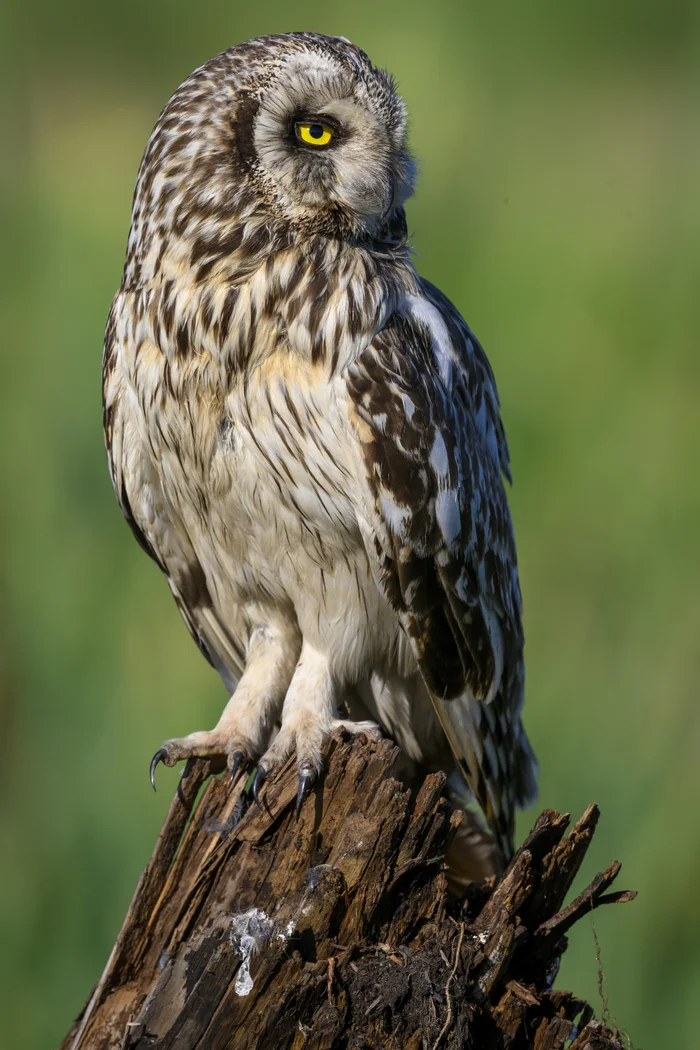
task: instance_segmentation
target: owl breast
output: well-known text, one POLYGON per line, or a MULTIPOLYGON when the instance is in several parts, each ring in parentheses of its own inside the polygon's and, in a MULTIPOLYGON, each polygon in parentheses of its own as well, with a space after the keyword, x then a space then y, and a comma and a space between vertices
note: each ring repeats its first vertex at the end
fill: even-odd
POLYGON ((174 360, 166 370, 163 357, 143 346, 136 353, 123 343, 119 370, 128 387, 120 403, 126 432, 124 474, 130 505, 138 524, 155 549, 164 552, 165 569, 174 577, 194 559, 202 569, 218 618, 229 627, 244 649, 251 631, 282 619, 333 656, 339 678, 358 681, 371 668, 416 667, 404 634, 373 577, 358 522, 358 482, 352 442, 348 439, 344 380, 280 345, 255 365, 229 375, 225 390, 215 390, 207 381, 205 359, 183 379, 174 360))
POLYGON ((263 545, 265 561, 277 565, 302 552, 327 572, 338 560, 364 551, 356 517, 356 477, 339 402, 343 382, 329 379, 322 370, 296 358, 284 348, 248 373, 237 376, 224 400, 223 411, 216 423, 218 442, 211 464, 211 488, 214 501, 221 506, 221 517, 230 530, 232 521, 240 524, 247 551, 263 545))

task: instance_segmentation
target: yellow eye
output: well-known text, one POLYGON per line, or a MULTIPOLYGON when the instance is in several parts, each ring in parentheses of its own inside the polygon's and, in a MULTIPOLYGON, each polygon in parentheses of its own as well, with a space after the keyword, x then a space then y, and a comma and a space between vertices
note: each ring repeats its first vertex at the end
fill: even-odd
POLYGON ((333 137, 334 133, 330 127, 319 123, 296 123, 295 128, 296 134, 300 141, 313 146, 325 146, 329 144, 333 137))

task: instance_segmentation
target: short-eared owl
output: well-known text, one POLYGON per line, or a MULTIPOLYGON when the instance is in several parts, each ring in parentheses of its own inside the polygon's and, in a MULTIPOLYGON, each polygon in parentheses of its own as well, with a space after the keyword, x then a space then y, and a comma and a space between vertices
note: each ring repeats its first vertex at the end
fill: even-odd
POLYGON ((451 302, 415 271, 407 246, 404 204, 412 192, 414 165, 407 147, 405 107, 390 77, 347 40, 309 33, 263 37, 229 49, 195 71, 176 92, 157 121, 139 171, 123 279, 108 320, 103 367, 104 424, 112 479, 121 508, 141 545, 164 572, 186 625, 233 695, 215 729, 167 741, 153 758, 168 765, 192 756, 222 755, 232 775, 245 764, 257 763, 255 788, 292 753, 298 760, 300 805, 321 766, 324 747, 335 727, 376 732, 376 722, 399 743, 414 774, 440 768, 480 803, 496 842, 480 837, 481 872, 500 864, 512 853, 514 809, 534 795, 535 762, 521 722, 524 682, 521 606, 513 532, 503 480, 509 477, 508 452, 493 373, 479 344, 451 302))

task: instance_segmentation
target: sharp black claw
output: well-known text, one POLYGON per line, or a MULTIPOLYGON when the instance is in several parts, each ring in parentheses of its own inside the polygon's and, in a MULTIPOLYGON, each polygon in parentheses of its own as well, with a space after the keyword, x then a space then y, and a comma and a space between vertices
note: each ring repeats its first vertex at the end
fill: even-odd
POLYGON ((298 788, 296 802, 296 811, 295 809, 296 818, 298 821, 302 806, 311 789, 316 778, 312 772, 306 771, 299 773, 298 782, 298 788))
POLYGON ((230 790, 233 784, 236 775, 244 759, 244 754, 240 750, 233 753, 233 760, 227 786, 227 790, 230 790))
POLYGON ((260 766, 258 766, 253 780, 252 789, 253 797, 255 802, 259 808, 263 808, 259 797, 259 791, 267 777, 267 771, 260 766))
POLYGON ((154 755, 150 764, 150 781, 154 791, 156 791, 155 776, 155 772, 158 765, 165 757, 167 752, 164 748, 160 748, 154 755))

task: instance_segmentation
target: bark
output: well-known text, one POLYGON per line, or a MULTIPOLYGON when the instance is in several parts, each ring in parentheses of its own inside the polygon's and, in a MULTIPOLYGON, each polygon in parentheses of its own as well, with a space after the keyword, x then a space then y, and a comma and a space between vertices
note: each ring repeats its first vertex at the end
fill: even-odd
POLYGON ((460 817, 443 798, 444 775, 429 775, 415 794, 390 776, 399 752, 391 743, 342 738, 332 742, 323 777, 295 820, 296 770, 291 762, 261 792, 262 808, 247 803, 243 777, 229 791, 202 760, 186 770, 104 973, 60 1050, 378 1050, 433 1050, 453 1048, 488 1050, 610 1050, 622 1047, 617 1033, 594 1019, 592 1009, 570 992, 551 990, 569 929, 582 916, 603 903, 631 900, 634 892, 609 892, 621 866, 615 862, 565 908, 564 901, 590 843, 599 811, 592 805, 565 837, 569 817, 545 810, 501 879, 473 885, 462 902, 449 896, 443 855, 460 817))

